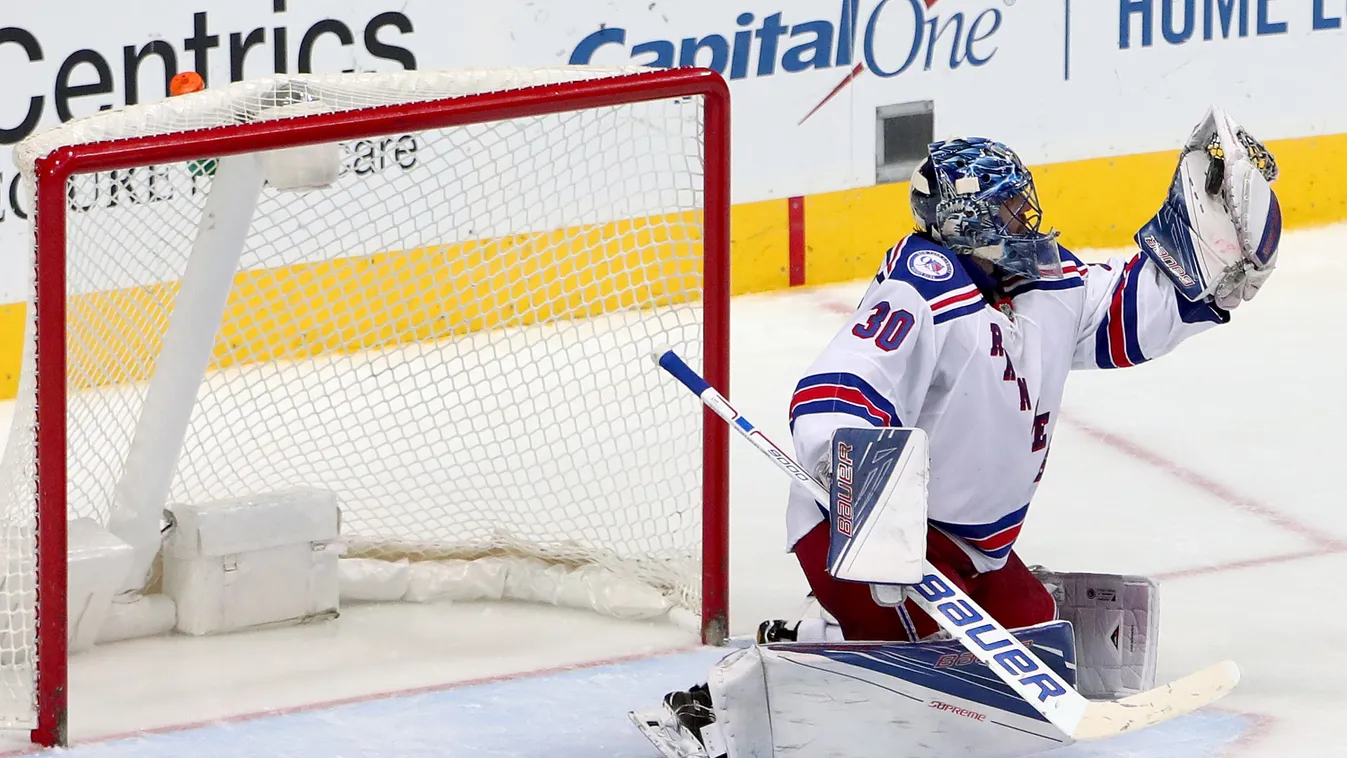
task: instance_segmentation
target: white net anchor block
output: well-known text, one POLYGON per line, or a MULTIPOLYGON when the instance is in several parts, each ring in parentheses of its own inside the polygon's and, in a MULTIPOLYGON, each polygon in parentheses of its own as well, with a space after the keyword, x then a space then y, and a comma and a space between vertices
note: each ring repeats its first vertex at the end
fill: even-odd
POLYGON ((73 652, 92 648, 109 612, 122 577, 130 570, 134 552, 131 546, 114 535, 93 519, 79 518, 68 523, 68 624, 69 649, 73 652))
POLYGON ((97 635, 96 644, 163 635, 172 632, 176 625, 176 605, 169 596, 161 594, 147 594, 130 597, 119 597, 114 600, 97 635))
MULTIPOLYGON (((339 177, 341 166, 341 145, 337 143, 320 143, 259 152, 258 157, 268 184, 274 189, 282 191, 301 192, 326 188, 332 185, 339 177)), ((331 112, 332 108, 317 100, 307 100, 263 109, 256 117, 255 121, 268 121, 331 112)))
POLYGON ((297 488, 194 505, 175 504, 170 510, 177 520, 164 549, 164 591, 177 605, 177 631, 194 636, 335 617, 339 607, 339 511, 335 493, 311 488, 297 488))

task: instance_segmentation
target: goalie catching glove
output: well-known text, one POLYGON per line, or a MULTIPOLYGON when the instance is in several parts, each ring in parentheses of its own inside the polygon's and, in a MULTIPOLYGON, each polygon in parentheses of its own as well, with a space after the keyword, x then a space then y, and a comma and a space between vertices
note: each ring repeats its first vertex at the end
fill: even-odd
POLYGON ((1279 175, 1275 159, 1266 148, 1219 108, 1211 108, 1184 145, 1168 195, 1162 208, 1134 237, 1141 250, 1155 260, 1185 298, 1193 302, 1209 300, 1227 311, 1254 297, 1275 269, 1282 225, 1280 206, 1270 185, 1279 175))

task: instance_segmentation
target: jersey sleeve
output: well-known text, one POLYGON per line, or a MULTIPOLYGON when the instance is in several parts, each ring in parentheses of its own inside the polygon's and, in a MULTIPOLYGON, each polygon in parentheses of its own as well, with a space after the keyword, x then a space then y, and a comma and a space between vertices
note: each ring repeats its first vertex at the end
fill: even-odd
POLYGON ((1139 251, 1130 258, 1114 257, 1103 263, 1086 265, 1075 261, 1084 278, 1085 297, 1073 360, 1073 369, 1108 369, 1135 366, 1168 353, 1185 339, 1229 320, 1228 313, 1208 302, 1193 303, 1183 298, 1152 259, 1139 251))
POLYGON ((831 435, 837 428, 862 426, 895 427, 913 425, 920 412, 934 373, 938 351, 936 326, 931 305, 907 282, 891 279, 873 283, 848 322, 837 333, 796 386, 789 409, 790 428, 798 461, 813 473, 827 453, 831 435))

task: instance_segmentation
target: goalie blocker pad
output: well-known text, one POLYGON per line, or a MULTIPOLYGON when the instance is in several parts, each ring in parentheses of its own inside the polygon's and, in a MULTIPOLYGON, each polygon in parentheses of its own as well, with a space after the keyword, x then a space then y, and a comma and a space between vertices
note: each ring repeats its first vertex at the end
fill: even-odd
POLYGON ((827 572, 836 579, 880 585, 918 584, 924 576, 927 527, 927 484, 929 476, 928 438, 924 430, 901 428, 842 428, 833 433, 830 447, 832 470, 829 507, 830 537, 827 572))

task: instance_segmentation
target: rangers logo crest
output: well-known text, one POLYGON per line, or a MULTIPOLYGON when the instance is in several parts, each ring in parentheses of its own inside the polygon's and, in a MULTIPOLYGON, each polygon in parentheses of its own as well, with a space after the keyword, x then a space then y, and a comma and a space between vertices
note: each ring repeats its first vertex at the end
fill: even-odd
POLYGON ((908 264, 909 271, 916 276, 932 281, 942 281, 950 279, 953 275, 954 269, 952 262, 943 254, 933 251, 922 251, 912 255, 909 259, 908 264))

